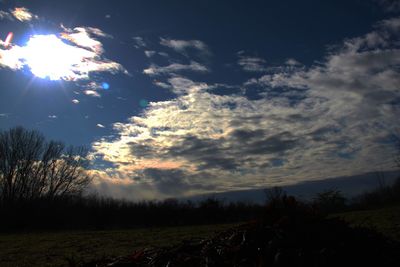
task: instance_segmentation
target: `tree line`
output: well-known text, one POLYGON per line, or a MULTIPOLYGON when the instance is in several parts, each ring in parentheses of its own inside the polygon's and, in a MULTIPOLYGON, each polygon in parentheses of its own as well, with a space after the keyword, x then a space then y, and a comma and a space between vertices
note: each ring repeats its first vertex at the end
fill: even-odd
POLYGON ((87 158, 88 150, 83 147, 66 146, 63 142, 55 141, 46 141, 45 137, 38 131, 16 127, 5 131, 0 131, 0 213, 3 217, 0 221, 0 231, 27 229, 100 229, 145 226, 174 225, 212 223, 241 221, 255 218, 261 209, 260 205, 248 203, 227 203, 214 199, 206 199, 198 203, 168 199, 164 201, 150 201, 134 202, 83 194, 92 180, 88 172, 89 162, 87 158))
POLYGON ((338 189, 329 189, 319 193, 310 201, 301 203, 293 197, 287 195, 282 188, 276 187, 265 190, 266 205, 242 202, 228 203, 218 199, 210 198, 197 202, 169 199, 161 201, 147 201, 135 202, 103 197, 94 194, 90 195, 83 194, 92 179, 87 170, 90 163, 87 158, 88 150, 83 147, 66 146, 63 142, 46 141, 43 135, 36 131, 31 131, 17 126, 7 131, 0 131, 0 212, 1 216, 0 225, 0 231, 35 230, 98 229, 129 228, 133 227, 202 224, 241 222, 255 219, 265 216, 267 210, 273 206, 275 211, 282 209, 289 203, 298 203, 304 207, 322 215, 354 209, 362 209, 400 203, 400 177, 393 185, 385 185, 383 177, 378 175, 379 185, 377 189, 363 194, 351 200, 346 199, 338 189))

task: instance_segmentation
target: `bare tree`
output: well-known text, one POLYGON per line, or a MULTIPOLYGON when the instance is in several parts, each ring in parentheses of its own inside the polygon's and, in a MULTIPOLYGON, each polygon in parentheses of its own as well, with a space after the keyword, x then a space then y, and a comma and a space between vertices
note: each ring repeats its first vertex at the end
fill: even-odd
POLYGON ((320 209, 320 211, 327 212, 335 212, 344 210, 346 206, 346 199, 343 195, 341 191, 337 189, 327 189, 322 192, 318 193, 317 194, 315 198, 314 196, 313 202, 314 206, 320 209))
POLYGON ((264 193, 266 197, 266 202, 267 204, 276 202, 280 202, 282 199, 282 198, 286 197, 286 192, 281 188, 283 187, 275 186, 271 188, 264 189, 264 193))
POLYGON ((3 201, 11 201, 26 200, 43 197, 54 197, 81 193, 86 187, 90 183, 91 179, 86 170, 89 161, 86 159, 87 151, 84 147, 66 147, 63 143, 52 141, 46 142, 44 136, 36 131, 30 131, 21 127, 17 127, 9 130, 0 132, 0 195, 3 201))

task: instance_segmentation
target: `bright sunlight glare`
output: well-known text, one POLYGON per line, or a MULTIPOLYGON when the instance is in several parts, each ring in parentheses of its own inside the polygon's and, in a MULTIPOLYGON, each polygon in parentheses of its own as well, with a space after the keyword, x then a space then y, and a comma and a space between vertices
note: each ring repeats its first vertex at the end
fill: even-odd
POLYGON ((38 77, 53 80, 59 80, 61 79, 68 80, 76 76, 77 66, 81 66, 85 59, 91 57, 91 52, 81 48, 67 44, 55 35, 35 35, 30 38, 25 47, 25 52, 24 59, 33 74, 38 77))

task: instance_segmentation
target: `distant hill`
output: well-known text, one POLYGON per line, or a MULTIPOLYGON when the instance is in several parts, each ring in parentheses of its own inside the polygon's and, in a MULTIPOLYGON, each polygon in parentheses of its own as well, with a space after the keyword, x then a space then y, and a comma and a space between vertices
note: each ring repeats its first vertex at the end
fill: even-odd
MULTIPOLYGON (((373 172, 352 176, 344 176, 318 180, 302 182, 294 185, 284 186, 283 189, 289 194, 304 200, 308 200, 315 196, 317 193, 327 189, 335 188, 341 190, 346 197, 352 197, 374 189, 379 186, 377 174, 374 172, 373 172)), ((231 201, 249 201, 258 203, 262 203, 265 201, 264 188, 263 189, 241 190, 210 194, 199 195, 188 198, 186 198, 194 201, 198 201, 209 197, 213 197, 230 202, 231 201)), ((385 183, 388 185, 392 184, 396 178, 400 176, 400 171, 385 171, 383 173, 385 177, 385 183)))

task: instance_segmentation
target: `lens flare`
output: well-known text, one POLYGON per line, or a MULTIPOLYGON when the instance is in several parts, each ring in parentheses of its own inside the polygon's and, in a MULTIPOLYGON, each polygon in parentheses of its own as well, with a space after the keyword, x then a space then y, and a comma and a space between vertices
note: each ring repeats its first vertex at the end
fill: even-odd
POLYGON ((103 82, 102 84, 102 88, 105 90, 107 90, 111 87, 110 86, 107 82, 103 82))
POLYGON ((13 38, 13 33, 11 32, 9 32, 5 40, 4 45, 6 48, 10 46, 13 38))

